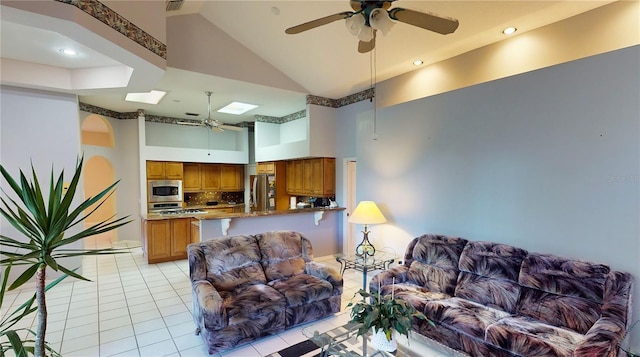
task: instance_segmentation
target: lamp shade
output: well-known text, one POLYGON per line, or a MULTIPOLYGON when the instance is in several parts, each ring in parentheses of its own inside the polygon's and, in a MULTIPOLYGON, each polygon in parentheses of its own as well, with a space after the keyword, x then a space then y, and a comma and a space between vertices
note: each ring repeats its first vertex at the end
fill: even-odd
POLYGON ((386 219, 381 212, 377 206, 374 201, 361 201, 356 208, 351 214, 348 220, 349 223, 366 224, 376 224, 385 223, 386 219))

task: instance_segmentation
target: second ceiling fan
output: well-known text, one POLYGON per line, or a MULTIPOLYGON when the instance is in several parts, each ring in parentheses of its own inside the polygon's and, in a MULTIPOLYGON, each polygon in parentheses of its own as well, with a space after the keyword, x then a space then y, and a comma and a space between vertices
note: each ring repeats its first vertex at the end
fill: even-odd
POLYGON ((359 40, 358 51, 364 53, 371 51, 375 46, 375 39, 377 30, 382 31, 384 35, 393 25, 392 19, 409 24, 444 35, 452 33, 458 28, 459 22, 455 19, 397 7, 389 10, 394 0, 381 1, 377 0, 350 1, 350 6, 355 11, 346 11, 320 18, 286 29, 285 34, 296 34, 343 19, 347 19, 347 26, 353 35, 357 35, 359 40))
POLYGON ((212 91, 204 91, 208 98, 208 114, 207 118, 199 122, 193 121, 178 121, 177 124, 185 125, 198 126, 204 126, 209 128, 215 132, 222 132, 226 130, 239 131, 243 131, 243 128, 235 126, 225 124, 215 119, 211 119, 211 99, 212 91))

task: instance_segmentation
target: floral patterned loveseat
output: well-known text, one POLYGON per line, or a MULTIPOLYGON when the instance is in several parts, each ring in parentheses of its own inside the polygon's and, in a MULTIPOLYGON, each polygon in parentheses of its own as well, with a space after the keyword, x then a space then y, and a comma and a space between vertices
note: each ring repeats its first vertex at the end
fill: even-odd
POLYGON ((390 294, 393 289, 396 296, 409 301, 435 323, 434 327, 423 321, 415 321, 415 329, 421 334, 443 344, 472 356, 490 357, 537 356, 543 357, 562 356, 605 357, 622 356, 617 346, 623 337, 630 319, 632 280, 631 274, 611 270, 608 266, 546 254, 530 253, 523 249, 503 244, 468 241, 462 238, 433 235, 424 235, 411 241, 406 250, 405 263, 375 276, 370 283, 370 289, 377 292, 379 285, 382 294, 390 294))
POLYGON ((244 236, 227 236, 188 245, 188 253, 192 291, 193 317, 197 327, 196 333, 201 335, 207 345, 210 355, 259 338, 281 332, 298 324, 316 320, 340 311, 343 279, 335 269, 313 261, 311 242, 301 233, 289 231, 276 231, 244 236))

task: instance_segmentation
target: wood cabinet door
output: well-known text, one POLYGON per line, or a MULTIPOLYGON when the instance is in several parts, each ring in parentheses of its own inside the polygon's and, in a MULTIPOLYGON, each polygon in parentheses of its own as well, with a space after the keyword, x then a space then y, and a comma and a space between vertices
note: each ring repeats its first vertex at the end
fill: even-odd
POLYGON ((323 181, 323 185, 322 194, 328 196, 335 195, 336 189, 336 163, 334 158, 323 158, 323 167, 322 171, 323 181))
POLYGON ((294 163, 294 182, 293 184, 294 192, 298 194, 302 194, 303 192, 303 160, 295 160, 294 163))
POLYGON ((149 263, 154 263, 159 261, 168 260, 171 256, 170 246, 171 240, 171 227, 170 220, 160 220, 156 221, 147 221, 147 257, 149 263))
POLYGON ((170 245, 171 249, 170 253, 173 258, 187 258, 187 245, 191 243, 191 224, 189 218, 182 218, 178 219, 171 219, 171 236, 170 245))
MULTIPOLYGON (((323 195, 323 178, 324 180, 323 171, 323 159, 308 159, 309 164, 304 167, 310 169, 310 180, 311 182, 310 187, 310 191, 305 193, 313 195, 323 195)), ((305 172, 305 177, 307 174, 305 172)))
POLYGON ((275 168, 275 162, 259 162, 261 163, 257 163, 257 173, 260 174, 274 174, 276 173, 275 168))
POLYGON ((201 180, 201 185, 203 190, 219 190, 221 186, 221 169, 220 165, 216 164, 201 164, 200 168, 201 180))
POLYGON ((201 181, 201 165, 196 163, 185 163, 183 166, 184 177, 183 180, 183 191, 195 191, 200 190, 202 186, 201 181))
POLYGON ((302 163, 303 167, 302 171, 303 175, 302 186, 302 194, 309 195, 313 194, 313 187, 314 181, 313 172, 313 160, 303 160, 302 163))
POLYGON ((165 162, 165 168, 164 166, 165 176, 168 179, 180 180, 183 179, 183 163, 181 162, 165 162))
POLYGON ((190 228, 191 231, 190 240, 191 243, 196 243, 200 242, 200 235, 199 224, 197 225, 193 223, 198 222, 198 219, 191 219, 190 228))
POLYGON ((147 180, 158 179, 164 179, 164 162, 158 161, 147 161, 146 164, 146 172, 147 180))
POLYGON ((223 190, 236 191, 240 191, 244 189, 244 173, 242 165, 221 165, 220 170, 221 170, 220 179, 220 188, 223 190))
POLYGON ((297 193, 295 190, 295 166, 294 161, 287 161, 286 164, 286 190, 287 194, 293 195, 297 193))

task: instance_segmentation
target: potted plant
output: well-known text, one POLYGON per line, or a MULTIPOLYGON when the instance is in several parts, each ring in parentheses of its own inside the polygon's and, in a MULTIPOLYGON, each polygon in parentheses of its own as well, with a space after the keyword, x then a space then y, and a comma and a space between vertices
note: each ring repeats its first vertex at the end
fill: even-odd
POLYGON ((393 294, 389 295, 381 295, 379 291, 375 293, 370 293, 361 289, 354 295, 361 295, 362 301, 355 303, 349 303, 346 307, 352 307, 351 312, 351 322, 362 324, 357 331, 358 336, 365 334, 373 328, 371 342, 379 350, 392 351, 396 350, 397 344, 393 335, 393 330, 408 337, 414 318, 425 320, 434 325, 424 314, 416 310, 415 307, 403 299, 395 298, 393 294))
POLYGON ((82 157, 77 163, 74 175, 65 192, 63 171, 55 182, 53 169, 47 191, 41 187, 33 165, 31 181, 21 170, 19 180, 13 179, 4 166, 0 165, 0 172, 13 193, 10 197, 3 187, 0 211, 5 220, 27 239, 16 239, 0 234, 0 254, 3 258, 0 263, 5 271, 0 291, 4 294, 11 266, 22 265, 27 267, 10 285, 7 290, 16 289, 35 277, 35 296, 2 321, 0 331, 4 338, 0 342, 0 355, 4 355, 5 351, 12 349, 16 356, 26 356, 31 353, 38 357, 45 356, 46 352, 57 355, 45 342, 47 315, 45 292, 67 275, 84 280, 89 280, 72 270, 60 264, 62 258, 101 254, 117 253, 116 249, 78 249, 69 245, 91 236, 113 230, 127 224, 126 217, 118 219, 110 218, 84 229, 79 229, 75 226, 83 224, 84 220, 98 209, 115 189, 116 182, 95 196, 88 198, 75 208, 71 207, 80 180, 83 162, 82 157), (30 313, 37 313, 38 320, 35 332, 29 329, 27 335, 33 335, 35 339, 20 340, 15 332, 11 328, 16 322, 30 313), (62 272, 63 276, 48 285, 45 284, 47 268, 62 272), (78 232, 72 231, 71 236, 66 238, 65 234, 74 227, 78 232), (35 299, 36 307, 31 306, 35 299))

